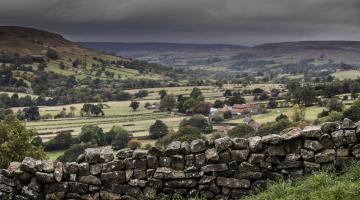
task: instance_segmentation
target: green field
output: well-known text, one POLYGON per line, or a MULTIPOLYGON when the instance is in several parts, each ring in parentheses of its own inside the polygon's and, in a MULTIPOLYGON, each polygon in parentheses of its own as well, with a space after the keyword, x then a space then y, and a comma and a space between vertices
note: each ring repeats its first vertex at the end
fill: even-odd
MULTIPOLYGON (((282 108, 272 109, 268 112, 264 114, 257 114, 252 116, 252 118, 256 121, 260 123, 265 123, 275 121, 275 118, 281 114, 285 114, 291 117, 292 109, 293 108, 290 107, 286 108, 282 108)), ((325 109, 325 107, 313 106, 309 107, 307 107, 306 110, 305 119, 309 121, 312 121, 316 119, 318 114, 324 109, 325 109)), ((230 123, 243 123, 243 119, 241 118, 242 119, 238 119, 227 121, 230 123)))
POLYGON ((331 75, 335 76, 335 77, 340 80, 349 79, 355 79, 360 78, 360 71, 358 70, 350 70, 346 71, 342 71, 336 72, 331 75))

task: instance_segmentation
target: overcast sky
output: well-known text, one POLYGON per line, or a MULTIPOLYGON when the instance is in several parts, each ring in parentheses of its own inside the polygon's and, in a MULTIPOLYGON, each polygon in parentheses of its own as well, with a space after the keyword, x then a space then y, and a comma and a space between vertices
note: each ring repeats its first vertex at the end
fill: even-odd
POLYGON ((174 42, 197 43, 224 43, 249 45, 269 42, 307 40, 360 40, 360 0, 0 0, 0 25, 10 25, 29 26, 56 32, 63 34, 66 38, 76 41, 142 42, 174 42))

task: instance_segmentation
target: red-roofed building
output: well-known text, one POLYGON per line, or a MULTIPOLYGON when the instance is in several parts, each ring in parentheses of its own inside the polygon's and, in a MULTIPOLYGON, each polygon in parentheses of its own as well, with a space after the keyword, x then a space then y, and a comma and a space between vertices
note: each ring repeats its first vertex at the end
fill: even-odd
POLYGON ((260 104, 234 104, 232 107, 232 113, 235 114, 239 114, 237 115, 248 113, 258 113, 262 112, 263 108, 261 108, 260 104))

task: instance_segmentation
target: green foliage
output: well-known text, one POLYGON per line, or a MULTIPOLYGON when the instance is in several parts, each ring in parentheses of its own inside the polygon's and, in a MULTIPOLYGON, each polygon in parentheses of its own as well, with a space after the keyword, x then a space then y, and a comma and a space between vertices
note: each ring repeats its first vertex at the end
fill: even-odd
POLYGON ((167 91, 163 89, 164 90, 161 90, 159 91, 160 99, 164 98, 167 94, 167 91))
POLYGON ((118 129, 118 130, 114 139, 113 139, 111 144, 113 149, 117 149, 115 150, 121 149, 126 147, 132 136, 133 135, 129 133, 124 129, 118 129))
POLYGON ((343 116, 345 119, 345 117, 350 119, 354 121, 359 121, 360 119, 360 107, 356 106, 352 106, 348 108, 343 112, 343 116))
POLYGON ((27 108, 23 108, 25 109, 23 110, 25 119, 32 120, 38 120, 40 117, 39 108, 37 106, 33 106, 33 105, 27 108))
POLYGON ((58 134, 52 139, 47 142, 46 142, 44 147, 46 151, 52 151, 63 150, 68 148, 72 145, 73 141, 73 137, 72 137, 71 133, 67 132, 63 132, 58 134))
POLYGON ((156 143, 157 146, 166 146, 172 142, 173 141, 187 141, 189 142, 196 139, 205 139, 204 135, 203 137, 199 129, 192 126, 186 125, 188 126, 184 126, 180 127, 178 132, 172 132, 165 136, 157 140, 156 143))
POLYGON ((134 110, 132 111, 136 111, 139 107, 140 103, 136 101, 132 101, 129 106, 130 107, 134 110))
POLYGON ((149 131, 149 135, 151 139, 157 139, 166 135, 169 133, 168 127, 165 123, 160 120, 156 120, 154 124, 150 126, 149 131))
POLYGON ((79 137, 81 142, 88 143, 97 144, 100 146, 104 145, 106 144, 105 135, 103 132, 103 130, 99 127, 95 125, 85 125, 81 128, 81 132, 79 137))
POLYGON ((46 55, 49 59, 54 60, 60 59, 59 58, 59 57, 58 53, 54 50, 49 48, 47 51, 46 55))
POLYGON ((337 97, 332 97, 329 101, 326 106, 328 110, 328 111, 332 111, 341 112, 343 111, 344 107, 343 103, 340 101, 339 101, 337 97))
POLYGON ((202 94, 203 95, 200 89, 196 87, 194 88, 193 88, 192 92, 190 94, 190 98, 195 99, 201 98, 202 94))
POLYGON ((270 184, 266 190, 258 194, 254 194, 250 196, 244 198, 244 200, 291 200, 325 200, 351 200, 360 199, 359 187, 360 183, 360 164, 356 162, 346 169, 343 173, 337 174, 333 172, 317 172, 307 177, 297 180, 292 181, 290 180, 285 181, 285 180, 276 183, 270 184))
POLYGON ((77 144, 72 146, 64 152, 64 154, 57 158, 58 161, 63 162, 75 162, 79 155, 83 154, 85 150, 86 149, 92 146, 89 144, 77 144))
POLYGON ((206 116, 210 114, 211 103, 202 101, 197 104, 191 109, 191 113, 198 114, 206 115, 206 116))
POLYGON ((135 94, 135 97, 138 98, 143 98, 148 96, 149 92, 146 90, 140 90, 139 92, 135 94))
POLYGON ((120 126, 116 125, 114 125, 110 130, 109 132, 105 133, 105 136, 106 144, 110 145, 114 139, 115 139, 116 135, 121 134, 128 134, 128 132, 120 126))
POLYGON ((242 104, 246 103, 245 99, 239 94, 236 95, 231 97, 227 100, 226 99, 226 104, 231 106, 235 104, 242 104))
POLYGON ((224 101, 220 100, 215 100, 214 104, 213 105, 214 108, 221 108, 225 105, 224 101))
POLYGON ((172 109, 176 107, 176 100, 174 96, 175 95, 166 95, 161 99, 160 104, 160 109, 163 110, 171 111, 172 109))
POLYGON ((36 131, 32 129, 27 129, 24 124, 19 121, 14 115, 8 115, 4 121, 0 123, 0 168, 6 168, 10 162, 16 161, 20 162, 26 157, 32 157, 36 159, 44 159, 45 155, 44 151, 39 147, 32 144, 32 138, 37 135, 36 131))
POLYGON ((223 115, 216 115, 214 116, 210 119, 214 122, 220 122, 224 121, 224 119, 223 115))
POLYGON ((298 104, 295 104, 292 109, 292 116, 291 116, 293 121, 296 122, 303 121, 305 118, 305 110, 306 108, 298 104))
POLYGON ((276 120, 277 122, 281 120, 289 120, 289 117, 286 115, 282 113, 283 114, 281 114, 275 118, 275 122, 276 120))
POLYGON ((103 109, 103 105, 101 104, 93 105, 95 104, 86 104, 88 103, 84 104, 80 111, 81 116, 100 116, 98 115, 104 116, 104 113, 102 109, 103 109))
POLYGON ((39 136, 35 136, 37 137, 34 137, 31 143, 35 146, 38 147, 43 147, 44 145, 44 144, 41 137, 39 136))
POLYGON ((227 111, 223 113, 224 120, 225 119, 231 119, 232 117, 232 112, 231 111, 227 111))
POLYGON ((289 120, 285 119, 281 119, 281 120, 273 122, 269 122, 261 125, 257 131, 256 130, 256 134, 262 136, 270 134, 277 134, 281 132, 283 130, 292 126, 292 124, 289 120))
POLYGON ((195 115, 188 119, 185 119, 180 123, 180 127, 189 126, 196 127, 200 132, 205 133, 211 133, 213 130, 213 128, 208 119, 202 115, 198 114, 199 115, 195 115))
POLYGON ((228 132, 228 136, 233 138, 235 137, 246 138, 254 135, 255 131, 254 129, 246 124, 242 124, 244 123, 240 124, 239 124, 228 132))

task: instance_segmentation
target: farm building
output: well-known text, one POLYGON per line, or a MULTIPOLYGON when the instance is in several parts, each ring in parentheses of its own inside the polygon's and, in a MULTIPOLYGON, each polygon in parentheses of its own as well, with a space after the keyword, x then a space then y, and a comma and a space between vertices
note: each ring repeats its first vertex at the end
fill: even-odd
POLYGON ((253 119, 250 117, 245 117, 243 121, 244 123, 256 130, 261 126, 261 124, 257 122, 253 119))

